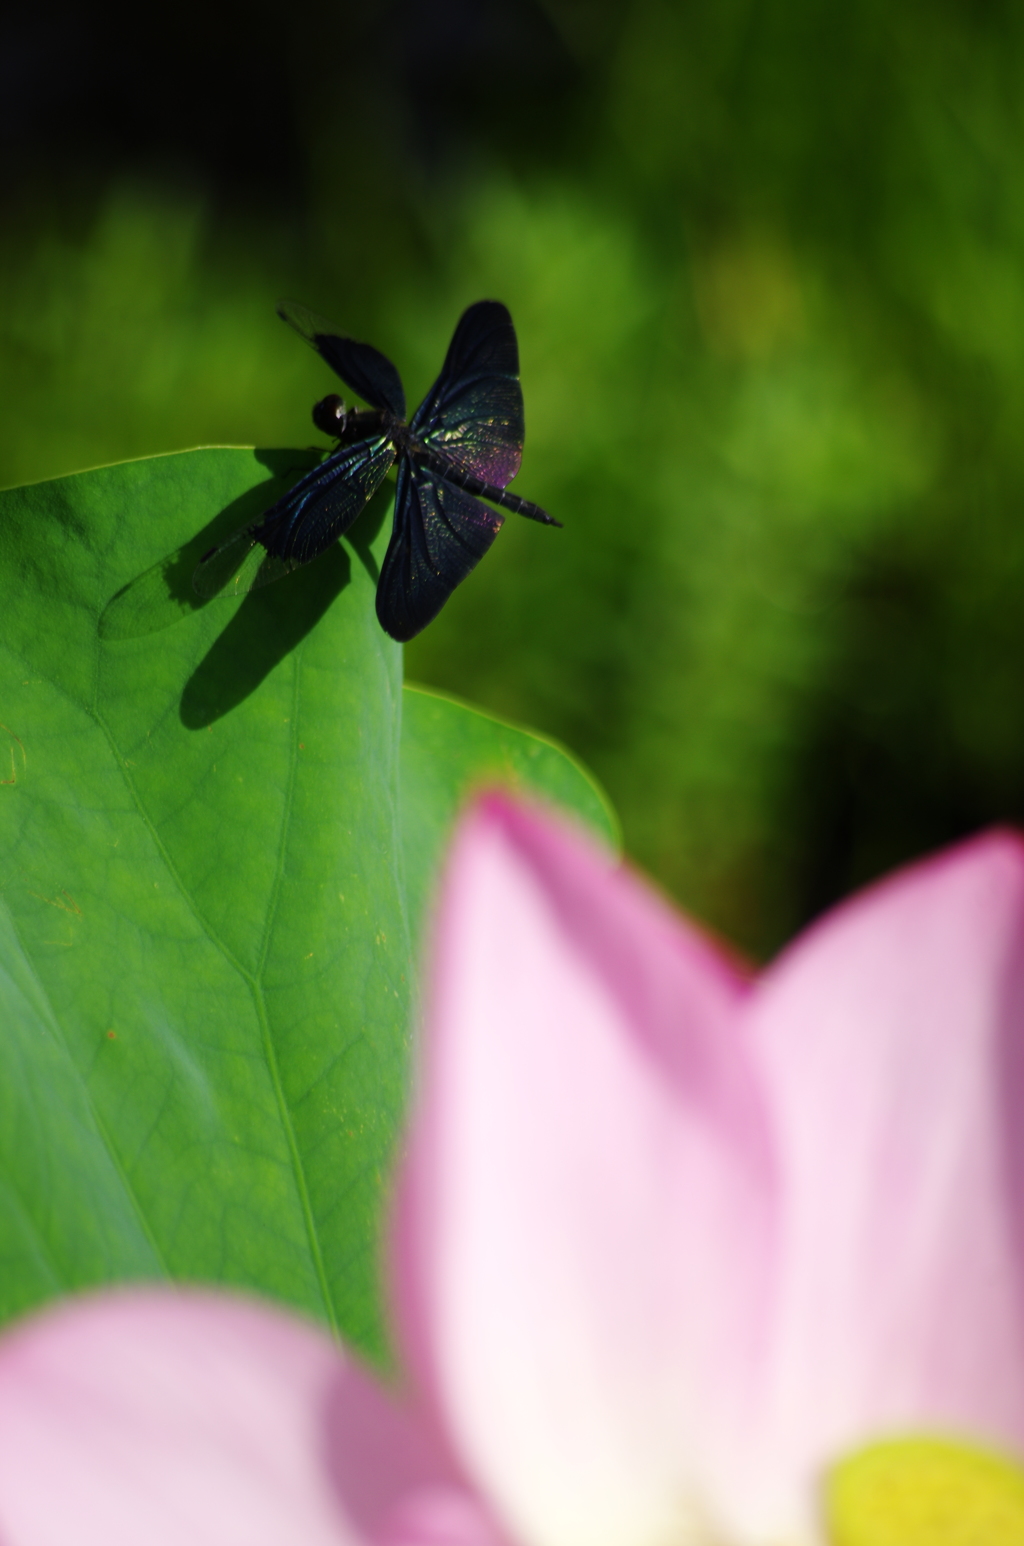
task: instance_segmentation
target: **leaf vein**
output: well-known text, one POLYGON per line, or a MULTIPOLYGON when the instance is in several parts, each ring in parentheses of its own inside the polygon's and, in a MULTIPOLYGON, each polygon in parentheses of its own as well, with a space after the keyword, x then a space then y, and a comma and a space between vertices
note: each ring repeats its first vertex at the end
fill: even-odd
POLYGON ((262 980, 270 948, 283 880, 298 759, 300 693, 302 645, 293 650, 293 696, 290 720, 290 756, 283 817, 274 879, 267 907, 267 920, 253 984, 253 998, 261 1028, 266 1058, 291 1159, 311 1252, 329 1324, 336 1335, 340 1333, 316 1221, 290 1107, 281 1078, 276 1049, 265 999, 262 980))

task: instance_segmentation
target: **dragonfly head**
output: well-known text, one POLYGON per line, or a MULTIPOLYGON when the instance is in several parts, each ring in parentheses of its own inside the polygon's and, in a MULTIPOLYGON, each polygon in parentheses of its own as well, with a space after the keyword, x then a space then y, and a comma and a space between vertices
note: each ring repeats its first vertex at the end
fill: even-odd
POLYGON ((340 396, 336 394, 330 394, 317 403, 312 410, 313 422, 320 431, 334 438, 340 438, 344 432, 349 412, 340 396))

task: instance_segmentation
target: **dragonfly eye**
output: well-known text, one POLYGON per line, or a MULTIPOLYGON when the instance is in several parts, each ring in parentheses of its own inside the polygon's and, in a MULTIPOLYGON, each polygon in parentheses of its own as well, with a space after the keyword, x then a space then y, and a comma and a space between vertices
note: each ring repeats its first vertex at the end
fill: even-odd
POLYGON ((330 436, 337 437, 342 434, 348 416, 348 412, 341 397, 335 394, 330 394, 315 405, 312 412, 312 416, 315 426, 324 433, 330 436))

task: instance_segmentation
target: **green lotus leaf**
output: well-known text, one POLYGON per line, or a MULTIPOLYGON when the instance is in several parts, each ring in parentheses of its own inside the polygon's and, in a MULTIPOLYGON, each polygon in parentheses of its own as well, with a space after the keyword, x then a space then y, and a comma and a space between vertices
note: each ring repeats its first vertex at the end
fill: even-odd
POLYGON ((557 747, 458 704, 401 686, 401 651, 376 625, 373 591, 386 540, 387 495, 373 500, 346 541, 284 581, 243 598, 200 603, 190 586, 193 564, 212 542, 254 516, 311 462, 310 454, 211 449, 126 463, 0 494, 0 1316, 8 1318, 61 1291, 120 1280, 163 1277, 255 1287, 324 1320, 373 1355, 384 1352, 377 1288, 378 1237, 389 1163, 407 1085, 417 939, 457 806, 477 787, 500 781, 562 805, 614 842, 614 822, 589 778, 557 747))

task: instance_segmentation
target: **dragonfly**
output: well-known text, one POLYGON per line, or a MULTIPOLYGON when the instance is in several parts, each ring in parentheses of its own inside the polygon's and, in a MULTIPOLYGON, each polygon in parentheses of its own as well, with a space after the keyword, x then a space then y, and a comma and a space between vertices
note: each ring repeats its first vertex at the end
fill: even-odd
POLYGON ((397 641, 408 641, 428 625, 489 549, 503 523, 502 509, 554 527, 562 524, 540 507, 506 489, 520 469, 525 427, 516 335, 508 309, 498 301, 482 300, 468 307, 458 322, 440 374, 408 423, 402 379, 390 360, 372 346, 342 334, 333 325, 300 305, 282 301, 277 313, 309 343, 367 408, 348 407, 337 393, 326 396, 313 407, 314 425, 337 442, 336 449, 304 476, 268 510, 202 556, 192 581, 198 595, 240 594, 274 581, 316 558, 349 528, 397 461, 393 530, 377 583, 376 612, 383 630, 397 641))

